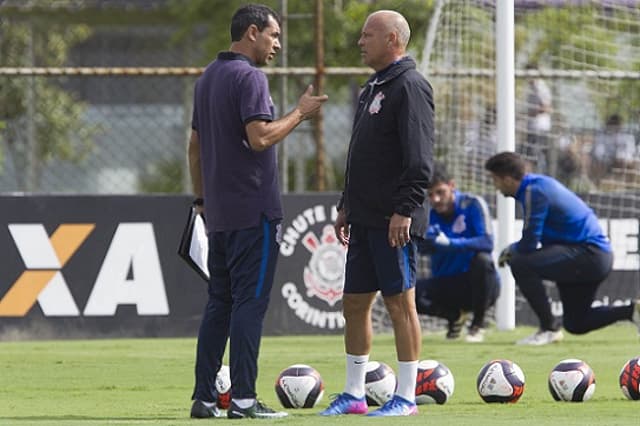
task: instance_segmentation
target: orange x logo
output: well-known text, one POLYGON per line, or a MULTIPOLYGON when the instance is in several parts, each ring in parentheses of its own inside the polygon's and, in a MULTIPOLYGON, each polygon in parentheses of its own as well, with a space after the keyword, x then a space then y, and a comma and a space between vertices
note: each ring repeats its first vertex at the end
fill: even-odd
POLYGON ((50 306, 55 311, 55 305, 63 304, 66 312, 78 310, 60 271, 85 240, 95 227, 95 224, 64 224, 59 226, 49 239, 42 224, 10 224, 9 229, 24 262, 27 268, 20 276, 0 301, 0 316, 20 317, 26 315, 37 301, 43 306, 50 306))

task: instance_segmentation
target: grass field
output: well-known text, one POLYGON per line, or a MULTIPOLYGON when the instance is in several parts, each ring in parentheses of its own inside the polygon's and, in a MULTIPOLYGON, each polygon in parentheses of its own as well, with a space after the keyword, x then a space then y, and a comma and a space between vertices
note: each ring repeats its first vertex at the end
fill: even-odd
MULTIPOLYGON (((447 404, 440 406, 421 406, 419 416, 409 418, 394 418, 393 423, 412 425, 636 425, 640 424, 640 402, 626 400, 618 387, 618 377, 621 367, 628 359, 640 355, 640 347, 635 328, 630 324, 621 324, 582 336, 567 336, 562 343, 543 347, 520 347, 513 344, 515 340, 531 332, 531 327, 508 332, 491 331, 485 343, 477 344, 444 341, 442 334, 428 334, 423 337, 422 359, 438 359, 451 369, 456 381, 454 395, 447 404), (475 387, 477 373, 485 362, 495 358, 508 358, 519 364, 527 376, 524 395, 517 404, 485 404, 478 396, 475 387), (547 375, 555 364, 564 358, 580 358, 589 363, 595 372, 597 387, 593 399, 585 403, 562 403, 553 401, 547 389, 547 375)), ((230 422, 226 419, 192 420, 188 418, 193 380, 195 338, 183 339, 161 339, 13 342, 0 342, 0 425, 191 425, 209 422, 230 422)), ((341 336, 265 337, 262 347, 258 388, 260 398, 274 407, 279 406, 273 387, 276 376, 283 368, 295 363, 308 363, 322 374, 325 384, 325 396, 316 408, 308 410, 291 410, 289 417, 272 423, 292 425, 315 425, 391 423, 387 420, 351 416, 324 418, 316 414, 329 403, 329 394, 340 392, 344 382, 344 356, 341 336)), ((396 368, 393 340, 390 335, 375 336, 371 359, 383 361, 396 368)), ((252 420, 263 425, 270 421, 252 420)))

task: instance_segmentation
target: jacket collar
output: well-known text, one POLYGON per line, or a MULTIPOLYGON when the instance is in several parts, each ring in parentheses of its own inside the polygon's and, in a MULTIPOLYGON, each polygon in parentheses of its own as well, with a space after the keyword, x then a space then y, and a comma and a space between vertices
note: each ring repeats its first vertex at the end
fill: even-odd
POLYGON ((392 80, 401 74, 408 70, 416 68, 416 63, 410 56, 406 56, 396 61, 395 61, 385 68, 373 74, 369 79, 365 85, 369 84, 376 85, 380 85, 392 80))
POLYGON ((526 188, 529 184, 532 179, 533 175, 531 174, 525 174, 515 195, 514 198, 519 199, 523 194, 526 188))

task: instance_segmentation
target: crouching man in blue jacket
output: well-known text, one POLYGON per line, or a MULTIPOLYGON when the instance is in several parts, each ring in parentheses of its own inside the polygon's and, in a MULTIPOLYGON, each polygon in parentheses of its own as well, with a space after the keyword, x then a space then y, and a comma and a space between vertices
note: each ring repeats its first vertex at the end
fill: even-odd
POLYGON ((431 276, 427 279, 418 280, 416 286, 416 306, 418 313, 441 317, 448 320, 447 339, 455 339, 459 337, 468 313, 473 313, 471 324, 465 337, 467 342, 480 342, 484 340, 486 310, 494 304, 499 294, 499 280, 491 254, 493 250, 493 235, 490 215, 485 200, 478 196, 458 191, 443 165, 437 163, 427 191, 431 207, 429 215, 429 226, 424 241, 418 244, 420 253, 430 255, 431 276))
POLYGON ((609 240, 604 234, 595 214, 583 200, 552 177, 527 172, 526 162, 514 152, 502 152, 488 159, 484 167, 490 173, 496 187, 503 195, 513 197, 523 210, 523 229, 521 239, 505 248, 499 258, 499 266, 509 265, 517 286, 541 322, 538 332, 516 343, 530 345, 544 345, 562 340, 563 334, 551 311, 551 305, 542 280, 555 281, 563 308, 563 327, 570 333, 583 334, 622 320, 630 320, 640 327, 640 301, 622 306, 592 306, 597 291, 612 269, 613 255, 609 240))

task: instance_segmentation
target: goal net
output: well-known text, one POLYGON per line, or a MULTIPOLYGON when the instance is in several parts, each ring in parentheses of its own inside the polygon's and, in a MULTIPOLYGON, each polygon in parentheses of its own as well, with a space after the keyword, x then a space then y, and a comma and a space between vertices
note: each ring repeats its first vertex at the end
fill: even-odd
MULTIPOLYGON (((580 195, 598 214, 614 248, 614 271, 600 289, 597 304, 623 303, 640 295, 640 259, 638 244, 640 205, 640 0, 515 0, 516 150, 530 160, 533 171, 554 176, 580 195)), ((436 110, 436 157, 446 163, 461 190, 483 194, 495 215, 496 193, 483 167, 486 159, 497 151, 496 131, 495 40, 496 2, 488 0, 437 0, 435 4, 421 59, 421 69, 434 87, 436 110)), ((516 320, 518 324, 537 324, 523 298, 516 294, 516 320)), ((555 290, 550 286, 554 312, 558 317, 562 312, 555 290)), ((425 327, 439 327, 444 323, 425 317, 425 327)))

